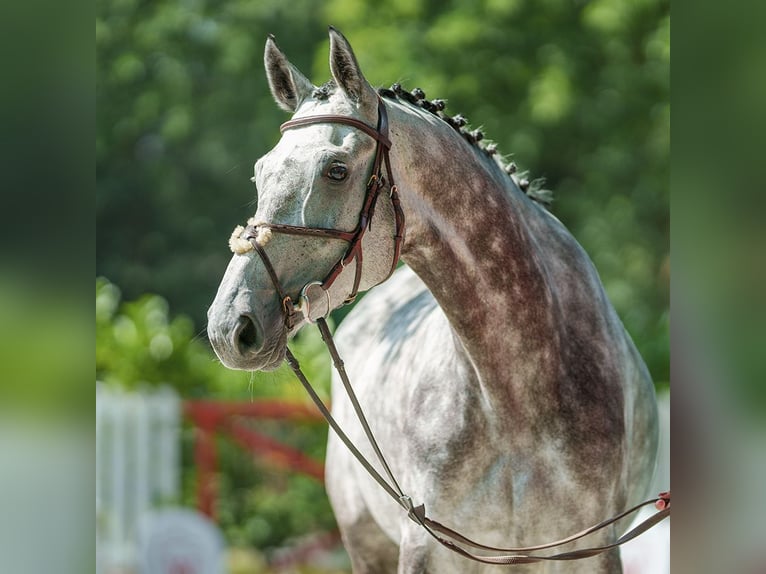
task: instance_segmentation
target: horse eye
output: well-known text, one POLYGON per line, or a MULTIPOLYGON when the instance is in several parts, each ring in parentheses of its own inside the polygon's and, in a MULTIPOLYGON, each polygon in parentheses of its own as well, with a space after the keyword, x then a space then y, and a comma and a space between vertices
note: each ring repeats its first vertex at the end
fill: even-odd
POLYGON ((345 179, 347 175, 347 167, 341 164, 334 164, 328 169, 327 176, 331 179, 337 181, 341 181, 345 179))

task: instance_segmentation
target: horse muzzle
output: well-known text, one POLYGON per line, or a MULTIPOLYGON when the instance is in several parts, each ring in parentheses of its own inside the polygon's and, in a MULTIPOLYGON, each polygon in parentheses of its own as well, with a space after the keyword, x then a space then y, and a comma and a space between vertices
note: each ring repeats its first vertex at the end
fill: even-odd
POLYGON ((284 359, 288 333, 281 315, 272 313, 266 314, 257 313, 246 305, 237 305, 237 301, 227 302, 216 299, 208 311, 208 321, 207 332, 212 347, 218 357, 226 367, 239 370, 275 370, 284 359))
POLYGON ((229 329, 221 329, 211 323, 208 327, 208 335, 212 346, 217 356, 225 366, 232 369, 254 371, 258 370, 269 371, 278 368, 285 356, 286 346, 286 335, 285 331, 267 341, 263 331, 258 322, 248 315, 240 315, 229 329))
POLYGON ((261 321, 254 313, 247 311, 235 312, 235 305, 217 305, 215 301, 208 313, 208 335, 214 351, 224 365, 232 369, 247 370, 273 370, 284 360, 287 337, 301 328, 306 322, 315 323, 318 319, 327 317, 332 309, 329 294, 322 287, 320 282, 311 282, 303 288, 297 303, 294 307, 293 328, 287 328, 283 317, 277 317, 266 330, 261 321))

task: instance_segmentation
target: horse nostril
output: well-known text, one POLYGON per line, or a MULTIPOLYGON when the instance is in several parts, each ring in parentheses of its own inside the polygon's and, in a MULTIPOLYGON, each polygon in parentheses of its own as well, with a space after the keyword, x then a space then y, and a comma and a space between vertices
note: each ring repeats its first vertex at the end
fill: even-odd
POLYGON ((239 316, 236 338, 239 348, 244 351, 253 349, 259 346, 258 332, 255 324, 253 320, 247 316, 239 316))

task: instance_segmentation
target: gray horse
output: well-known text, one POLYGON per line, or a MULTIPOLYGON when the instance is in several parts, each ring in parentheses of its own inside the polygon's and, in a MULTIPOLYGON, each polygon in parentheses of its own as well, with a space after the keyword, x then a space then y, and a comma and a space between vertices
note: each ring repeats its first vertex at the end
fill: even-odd
MULTIPOLYGON (((395 178, 407 226, 401 256, 406 264, 360 302, 337 331, 338 346, 364 410, 402 488, 436 520, 484 544, 499 546, 533 545, 560 538, 614 515, 644 498, 656 464, 657 413, 653 386, 645 365, 606 296, 594 266, 579 244, 556 218, 528 196, 487 149, 435 104, 400 92, 381 91, 391 133, 389 178, 395 178)), ((303 307, 289 326, 273 280, 247 239, 263 247, 285 294, 297 301, 304 286, 320 281, 346 253, 347 243, 334 238, 272 233, 269 224, 352 231, 358 223, 377 143, 371 135, 346 123, 310 123, 285 130, 280 142, 254 165, 259 202, 251 226, 258 234, 244 238, 240 227, 230 241, 235 252, 209 312, 208 335, 221 361, 231 369, 275 369, 284 359, 287 339, 314 317, 303 307)), ((438 545, 386 495, 331 433, 326 462, 327 488, 355 573, 496 572, 498 567, 474 563, 438 545)), ((266 43, 265 64, 270 88, 279 106, 300 118, 331 114, 377 126, 379 93, 368 84, 345 37, 330 29, 331 81, 318 88, 300 73, 269 38, 266 43)), ((345 266, 323 295, 321 315, 343 304, 357 280, 362 291, 388 278, 394 253, 395 210, 387 195, 381 195, 361 245, 364 256, 345 266)), ((519 572, 622 572, 618 549, 583 561, 517 566, 519 572)), ((333 414, 368 458, 374 458, 347 398, 335 380, 332 401, 333 414)), ((585 543, 572 543, 563 550, 612 542, 621 533, 612 526, 585 543)))

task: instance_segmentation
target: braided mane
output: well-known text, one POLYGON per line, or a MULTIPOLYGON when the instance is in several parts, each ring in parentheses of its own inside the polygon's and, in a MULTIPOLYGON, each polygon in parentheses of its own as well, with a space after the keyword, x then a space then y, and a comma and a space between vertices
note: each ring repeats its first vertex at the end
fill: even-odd
MULTIPOLYGON (((544 177, 530 180, 528 172, 518 172, 518 168, 515 162, 505 163, 498 152, 496 142, 484 144, 484 133, 480 129, 470 130, 466 127, 468 122, 466 117, 460 114, 452 116, 445 113, 446 102, 441 99, 427 100, 423 89, 415 88, 410 92, 406 90, 399 83, 395 83, 389 88, 379 88, 378 93, 382 97, 406 102, 416 107, 422 108, 443 120, 462 136, 469 144, 479 149, 496 163, 530 199, 549 209, 554 198, 552 192, 543 187, 545 182, 544 177)), ((317 99, 323 100, 328 98, 334 91, 336 87, 335 82, 331 80, 313 90, 312 96, 317 99)))
POLYGON ((390 89, 380 88, 377 92, 383 97, 405 101, 414 106, 419 107, 437 116, 451 126, 471 145, 478 148, 494 161, 530 199, 549 208, 553 200, 552 192, 543 188, 545 180, 541 178, 530 180, 526 171, 519 173, 516 162, 504 163, 501 156, 498 152, 496 143, 483 144, 484 134, 480 129, 470 130, 466 127, 468 122, 466 117, 460 114, 450 116, 444 112, 447 103, 441 99, 427 100, 423 89, 415 88, 410 92, 404 89, 399 83, 394 83, 390 89))

